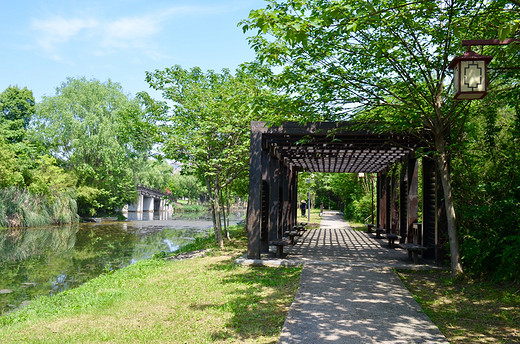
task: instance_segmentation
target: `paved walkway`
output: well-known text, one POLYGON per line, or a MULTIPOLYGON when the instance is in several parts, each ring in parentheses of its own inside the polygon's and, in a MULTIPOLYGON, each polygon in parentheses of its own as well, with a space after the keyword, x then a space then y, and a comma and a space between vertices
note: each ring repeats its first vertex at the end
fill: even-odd
POLYGON ((319 229, 307 231, 296 245, 284 250, 288 254, 286 259, 254 261, 243 259, 241 263, 248 264, 279 265, 293 265, 304 264, 299 287, 282 330, 280 344, 292 343, 297 344, 342 343, 448 343, 443 335, 424 313, 391 268, 425 268, 427 264, 415 266, 408 260, 407 252, 399 248, 393 249, 389 248, 385 240, 377 240, 374 235, 352 230, 339 214, 332 212, 325 212, 319 229))

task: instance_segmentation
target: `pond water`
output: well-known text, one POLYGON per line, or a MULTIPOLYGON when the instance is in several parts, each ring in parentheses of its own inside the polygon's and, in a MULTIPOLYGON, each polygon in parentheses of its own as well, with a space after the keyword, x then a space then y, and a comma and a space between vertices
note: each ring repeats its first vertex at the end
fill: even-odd
MULTIPOLYGON (((115 222, 87 223, 63 226, 6 230, 0 230, 0 314, 13 310, 42 295, 52 295, 77 286, 105 272, 127 266, 139 260, 145 259, 163 251, 171 252, 192 241, 196 236, 207 235, 212 231, 211 217, 207 214, 187 217, 177 217, 170 215, 140 216, 130 213, 129 221, 115 222)), ((243 219, 244 213, 236 212, 231 218, 230 223, 235 224, 243 219)))

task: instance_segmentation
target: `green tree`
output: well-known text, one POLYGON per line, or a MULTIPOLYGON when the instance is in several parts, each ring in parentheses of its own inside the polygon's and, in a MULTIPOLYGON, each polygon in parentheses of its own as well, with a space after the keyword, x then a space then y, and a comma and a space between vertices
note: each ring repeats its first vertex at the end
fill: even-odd
POLYGON ((0 134, 5 137, 8 142, 13 143, 24 141, 30 121, 35 111, 35 102, 32 91, 25 87, 22 89, 16 86, 10 86, 0 94, 0 134))
POLYGON ((0 150, 5 150, 5 154, 0 154, 0 163, 5 173, 0 179, 2 179, 1 185, 5 186, 14 185, 22 187, 30 181, 30 171, 36 167, 34 158, 38 156, 38 151, 35 146, 30 140, 30 134, 29 127, 30 121, 35 111, 35 103, 33 95, 31 91, 25 87, 22 89, 16 86, 10 86, 0 94, 0 150))
POLYGON ((19 169, 18 164, 15 153, 10 149, 10 145, 7 144, 2 136, 0 136, 0 188, 4 188, 10 186, 18 186, 23 185, 24 179, 22 173, 19 169))
POLYGON ((428 144, 440 175, 447 212, 452 274, 462 274, 449 164, 450 145, 457 142, 456 134, 460 132, 468 112, 468 101, 455 102, 450 95, 450 81, 452 74, 448 67, 452 58, 460 52, 460 40, 478 37, 496 38, 499 29, 517 18, 517 13, 509 10, 509 1, 454 0, 409 2, 404 0, 361 1, 353 0, 289 0, 284 2, 271 0, 266 8, 252 11, 248 19, 241 23, 243 30, 259 30, 249 41, 260 60, 269 64, 285 67, 272 81, 288 94, 295 95, 315 110, 315 114, 307 120, 344 119, 362 112, 367 120, 377 121, 381 130, 399 130, 414 134, 428 144))
POLYGON ((89 213, 93 215, 100 211, 112 212, 133 201, 136 196, 134 172, 134 164, 149 153, 156 138, 153 124, 137 99, 133 99, 124 94, 120 85, 109 80, 104 83, 94 80, 68 78, 58 89, 55 96, 45 97, 38 105, 34 121, 37 137, 66 170, 73 172, 77 178, 78 206, 82 214, 89 213))
POLYGON ((188 200, 192 202, 200 198, 204 193, 205 188, 197 177, 193 175, 188 175, 177 173, 175 173, 170 180, 168 187, 171 193, 171 197, 175 200, 182 198, 188 198, 188 200))
POLYGON ((263 89, 257 78, 253 77, 245 68, 238 68, 234 76, 227 70, 217 73, 213 71, 204 72, 198 67, 187 70, 175 66, 161 71, 147 72, 147 80, 152 88, 163 92, 163 98, 173 102, 170 109, 171 115, 167 116, 163 129, 168 135, 163 148, 167 157, 183 163, 185 168, 204 180, 211 204, 216 241, 222 248, 223 244, 221 209, 222 204, 221 193, 239 177, 247 174, 249 153, 249 131, 250 123, 258 111, 258 101, 267 91, 263 89))
POLYGON ((520 163, 520 123, 518 95, 519 91, 514 88, 509 91, 492 92, 483 102, 478 103, 478 110, 470 119, 465 131, 465 136, 453 157, 454 187, 457 193, 456 202, 460 217, 460 228, 463 239, 461 243, 461 253, 468 270, 477 274, 485 273, 497 279, 516 281, 520 278, 520 267, 513 263, 520 260, 520 253, 518 249, 520 237, 517 226, 511 225, 520 222, 520 175, 517 170, 520 163), (515 92, 517 97, 512 97, 511 91, 515 92))
POLYGON ((173 178, 173 167, 169 165, 166 161, 160 161, 153 159, 143 159, 135 162, 135 174, 136 184, 144 185, 145 186, 160 190, 163 190, 170 185, 173 178))
POLYGON ((50 196, 57 193, 64 192, 69 192, 75 188, 76 184, 76 180, 73 174, 67 172, 58 166, 55 158, 48 155, 42 155, 38 161, 38 167, 31 171, 32 175, 30 184, 26 188, 33 194, 50 196))

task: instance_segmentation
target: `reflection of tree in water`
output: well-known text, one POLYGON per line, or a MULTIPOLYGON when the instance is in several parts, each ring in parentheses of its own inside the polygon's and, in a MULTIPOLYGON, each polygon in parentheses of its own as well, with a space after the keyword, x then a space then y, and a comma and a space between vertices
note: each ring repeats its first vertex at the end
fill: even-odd
POLYGON ((135 261, 147 258, 163 251, 166 252, 171 252, 193 241, 196 236, 205 236, 208 234, 208 230, 195 229, 191 228, 185 229, 179 229, 165 228, 140 237, 134 248, 133 259, 135 261))
POLYGON ((69 226, 23 229, 0 231, 0 290, 10 290, 10 293, 0 294, 0 314, 13 309, 25 301, 43 295, 52 295, 64 290, 77 286, 107 271, 120 268, 163 251, 168 252, 191 241, 196 235, 207 235, 208 231, 204 229, 176 229, 163 225, 147 225, 135 227, 126 223, 114 223, 110 224, 78 224, 69 226))
POLYGON ((77 224, 68 226, 39 228, 13 229, 0 231, 0 274, 2 278, 0 282, 0 288, 11 292, 0 295, 0 314, 19 305, 22 301, 30 299, 37 295, 45 295, 49 292, 48 283, 50 278, 61 274, 68 266, 67 259, 74 250, 78 228, 77 224))
POLYGON ((99 274, 105 271, 123 267, 129 264, 132 256, 134 246, 137 240, 137 236, 124 230, 121 224, 102 225, 86 226, 77 233, 77 243, 75 249, 76 253, 73 258, 74 266, 79 269, 99 274))
POLYGON ((18 261, 45 255, 50 251, 59 254, 64 251, 74 248, 76 238, 75 235, 79 228, 78 224, 71 225, 58 227, 32 228, 20 228, 0 231, 0 259, 2 262, 11 261, 18 261))
POLYGON ((0 312, 4 312, 18 305, 23 301, 42 295, 52 295, 79 285, 106 271, 124 266, 130 263, 136 236, 123 230, 121 226, 93 226, 88 224, 70 226, 39 228, 35 228, 1 232, 0 237, 0 274, 4 277, 0 282, 0 289, 8 289, 10 293, 0 295, 0 312))

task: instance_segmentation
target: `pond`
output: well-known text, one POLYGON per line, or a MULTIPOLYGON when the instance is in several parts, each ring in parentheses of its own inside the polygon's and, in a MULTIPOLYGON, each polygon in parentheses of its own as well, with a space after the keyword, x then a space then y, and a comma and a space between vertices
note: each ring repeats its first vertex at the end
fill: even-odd
MULTIPOLYGON (((4 314, 28 303, 41 295, 52 295, 77 286, 105 272, 121 268, 161 252, 172 252, 192 241, 196 236, 207 235, 212 231, 211 217, 206 214, 187 217, 175 217, 155 214, 152 218, 147 215, 130 216, 131 221, 90 223, 53 227, 32 228, 8 230, 0 230, 0 314, 4 314)), ((236 212, 231 218, 231 223, 235 224, 243 219, 244 213, 236 212)))

